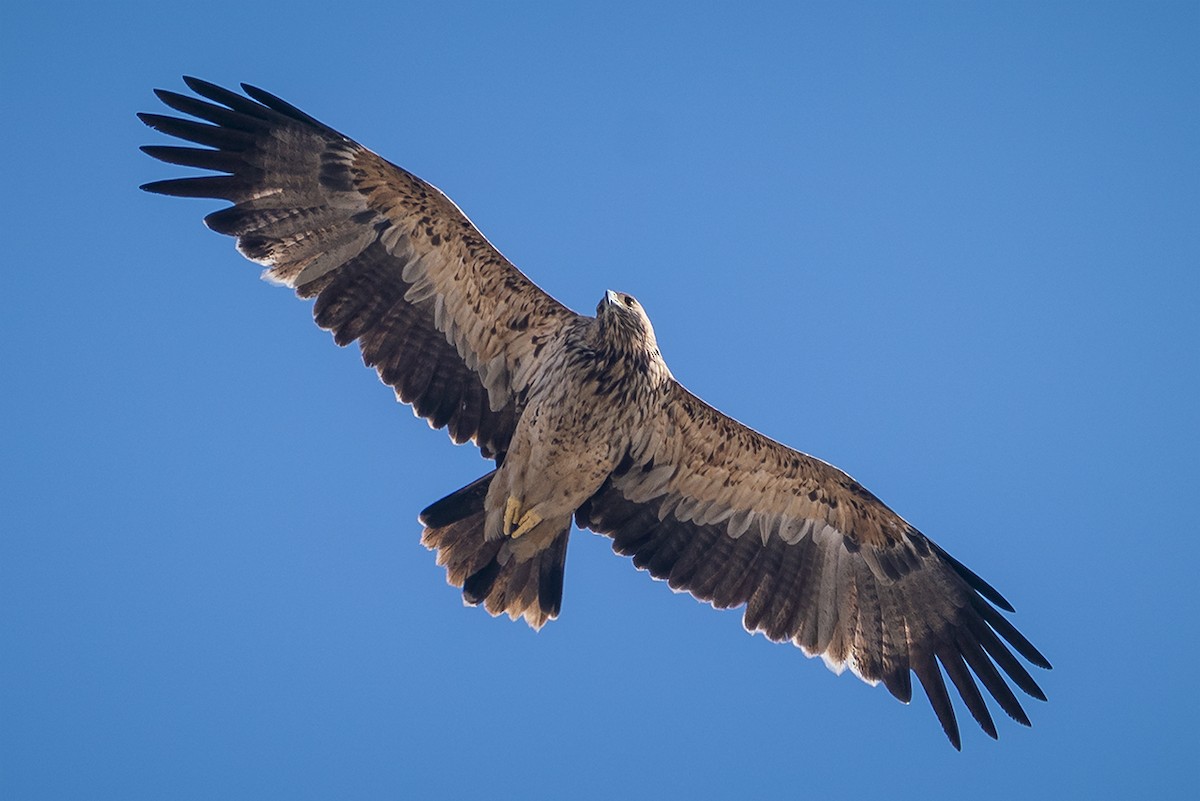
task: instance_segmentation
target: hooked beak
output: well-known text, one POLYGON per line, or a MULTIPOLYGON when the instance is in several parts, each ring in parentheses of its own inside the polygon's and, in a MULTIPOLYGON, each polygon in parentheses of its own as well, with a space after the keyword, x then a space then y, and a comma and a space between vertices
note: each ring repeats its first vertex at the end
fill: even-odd
POLYGON ((619 305, 619 299, 617 293, 611 290, 606 290, 605 297, 605 302, 612 305, 619 305))

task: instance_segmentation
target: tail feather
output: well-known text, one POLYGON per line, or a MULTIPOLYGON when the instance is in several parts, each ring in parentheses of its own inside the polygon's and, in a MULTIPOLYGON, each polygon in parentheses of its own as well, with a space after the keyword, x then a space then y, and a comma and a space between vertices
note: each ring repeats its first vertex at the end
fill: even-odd
POLYGON ((489 474, 431 505, 421 513, 420 520, 426 527, 422 536, 422 544, 437 552, 437 563, 446 568, 448 584, 463 588, 464 601, 471 606, 482 604, 492 616, 507 614, 514 620, 522 617, 536 630, 559 614, 561 607, 566 552, 570 527, 569 518, 566 526, 547 547, 523 559, 513 553, 506 540, 486 540, 484 534, 485 514, 482 505, 493 474, 489 474))
POLYGON ((420 522, 428 528, 441 528, 483 511, 485 499, 492 479, 497 471, 493 470, 475 481, 426 507, 419 515, 420 522))
POLYGON ((561 606, 565 571, 565 563, 569 531, 569 525, 540 556, 538 579, 538 599, 541 610, 550 618, 556 618, 561 610, 561 606))
POLYGON ((501 540, 487 541, 483 538, 484 513, 481 511, 475 514, 441 527, 425 529, 422 536, 422 544, 429 549, 437 551, 437 563, 447 569, 447 581, 454 586, 462 587, 468 579, 496 560, 503 544, 501 540))
POLYGON ((491 594, 501 567, 498 560, 494 557, 481 568, 467 576, 462 585, 464 600, 467 604, 474 606, 486 600, 491 594))

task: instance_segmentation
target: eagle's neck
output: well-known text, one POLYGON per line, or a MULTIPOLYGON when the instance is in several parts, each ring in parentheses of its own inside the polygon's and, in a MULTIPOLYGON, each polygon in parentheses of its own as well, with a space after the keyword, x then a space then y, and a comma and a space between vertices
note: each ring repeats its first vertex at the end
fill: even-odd
POLYGON ((590 328, 587 338, 588 377, 599 384, 602 391, 626 391, 636 386, 647 389, 656 388, 666 382, 671 375, 663 360, 652 331, 648 330, 637 321, 610 315, 599 316, 590 328))

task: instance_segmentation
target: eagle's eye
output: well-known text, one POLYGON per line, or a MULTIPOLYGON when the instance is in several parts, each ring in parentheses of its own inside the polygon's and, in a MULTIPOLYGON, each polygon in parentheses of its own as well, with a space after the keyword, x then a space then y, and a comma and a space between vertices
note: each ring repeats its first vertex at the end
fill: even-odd
POLYGON ((632 297, 628 295, 623 295, 622 299, 626 307, 632 309, 636 307, 637 301, 632 297))

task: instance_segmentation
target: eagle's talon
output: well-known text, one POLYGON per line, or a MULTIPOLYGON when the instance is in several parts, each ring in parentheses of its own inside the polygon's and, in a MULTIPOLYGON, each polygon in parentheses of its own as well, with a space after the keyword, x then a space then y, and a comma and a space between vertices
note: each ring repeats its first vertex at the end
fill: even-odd
POLYGON ((510 536, 521 515, 521 505, 519 500, 513 496, 509 496, 506 503, 504 518, 504 533, 510 536))
POLYGON ((542 520, 542 516, 533 510, 528 510, 522 517, 518 528, 512 532, 511 536, 514 540, 527 533, 537 526, 542 520))

